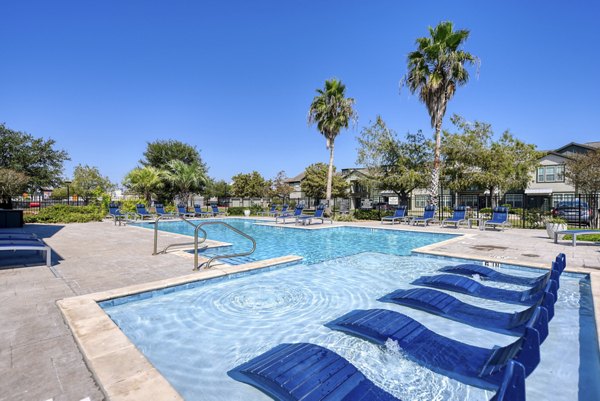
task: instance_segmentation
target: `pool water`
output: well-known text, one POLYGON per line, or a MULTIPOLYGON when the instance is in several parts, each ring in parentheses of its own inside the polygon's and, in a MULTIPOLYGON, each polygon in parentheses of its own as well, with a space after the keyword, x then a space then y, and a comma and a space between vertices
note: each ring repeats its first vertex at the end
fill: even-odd
MULTIPOLYGON (((257 401, 270 399, 261 392, 226 375, 227 371, 281 343, 308 342, 326 347, 345 357, 377 385, 401 399, 415 401, 436 401, 489 400, 493 394, 435 373, 409 360, 390 342, 385 348, 327 328, 324 324, 354 309, 382 308, 394 310, 410 316, 440 334, 467 343, 484 347, 502 346, 515 341, 515 337, 490 332, 398 305, 380 302, 376 299, 396 289, 411 287, 410 282, 422 275, 433 274, 441 267, 458 263, 442 259, 368 252, 351 255, 309 265, 298 264, 249 275, 209 281, 195 288, 173 292, 148 299, 123 303, 109 301, 101 305, 122 330, 187 401, 198 400, 257 401)), ((550 325, 549 336, 541 347, 542 361, 526 381, 527 401, 600 400, 598 385, 598 350, 589 279, 585 276, 567 275, 562 276, 555 316, 550 325)), ((453 293, 459 299, 479 306, 508 312, 525 309, 518 306, 453 293)), ((541 271, 506 268, 511 275, 538 276, 541 271)), ((513 285, 486 282, 486 285, 514 289, 524 289, 513 285)))
MULTIPOLYGON (((304 263, 309 264, 368 251, 386 253, 397 255, 409 255, 412 249, 449 239, 456 236, 451 234, 427 233, 353 227, 331 227, 315 230, 311 230, 289 227, 275 227, 258 224, 254 221, 242 219, 227 219, 221 220, 248 234, 254 238, 257 244, 256 250, 251 256, 249 260, 245 257, 244 261, 261 260, 288 255, 296 255, 304 258, 304 263)), ((229 243, 233 246, 209 249, 200 254, 206 256, 213 256, 217 254, 229 254, 247 251, 251 249, 251 243, 240 235, 221 225, 210 225, 201 227, 206 230, 208 239, 229 243)), ((194 228, 182 221, 173 221, 169 222, 159 222, 159 230, 193 236, 194 228)), ((153 228, 153 224, 143 222, 142 227, 153 228)))

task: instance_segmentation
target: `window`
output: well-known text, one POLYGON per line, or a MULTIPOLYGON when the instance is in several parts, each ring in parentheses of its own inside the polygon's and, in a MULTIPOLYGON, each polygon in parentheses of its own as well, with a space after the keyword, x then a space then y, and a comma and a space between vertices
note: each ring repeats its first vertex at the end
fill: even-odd
POLYGON ((506 194, 505 197, 505 203, 510 204, 512 208, 522 208, 523 206, 523 195, 521 194, 506 194))
POLYGON ((571 193, 556 193, 552 195, 552 203, 553 207, 557 207, 557 205, 561 202, 574 201, 575 199, 575 195, 571 193))
POLYGON ((414 204, 415 208, 425 208, 428 204, 428 200, 429 196, 427 195, 416 195, 415 198, 414 204))
POLYGON ((564 165, 557 165, 555 166, 550 166, 538 167, 537 172, 537 183, 552 182, 564 182, 564 165))
POLYGON ((472 208, 476 208, 478 204, 478 196, 476 195, 459 195, 458 200, 458 204, 461 205, 467 206, 472 208))

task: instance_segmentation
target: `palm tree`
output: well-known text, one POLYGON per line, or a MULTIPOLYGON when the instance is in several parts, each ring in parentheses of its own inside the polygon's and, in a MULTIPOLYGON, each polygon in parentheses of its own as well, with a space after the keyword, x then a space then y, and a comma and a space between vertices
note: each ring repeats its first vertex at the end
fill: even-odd
POLYGON ((336 79, 325 80, 325 89, 316 89, 317 93, 310 106, 308 118, 308 123, 312 124, 316 123, 319 131, 326 139, 326 147, 330 152, 327 180, 326 195, 326 200, 328 205, 330 204, 332 192, 333 163, 334 157, 334 142, 341 129, 349 127, 349 122, 356 119, 356 114, 353 108, 355 102, 354 98, 345 98, 345 85, 336 79))
POLYGON ((167 164, 167 169, 162 172, 162 176, 177 190, 177 194, 181 202, 188 205, 190 196, 193 192, 201 190, 206 184, 208 180, 206 176, 204 167, 197 163, 186 163, 180 160, 172 160, 167 164))
POLYGON ((161 173, 160 170, 153 167, 137 167, 129 172, 126 176, 123 182, 125 186, 135 193, 141 195, 145 200, 148 205, 152 202, 152 196, 156 190, 162 187, 161 173))
POLYGON ((418 91, 420 100, 425 104, 431 119, 431 125, 435 130, 435 142, 434 161, 429 190, 430 202, 437 205, 438 199, 439 175, 440 165, 441 126, 448 102, 454 95, 457 87, 468 83, 469 75, 465 67, 466 63, 471 65, 477 62, 477 58, 471 54, 459 49, 469 36, 469 30, 460 30, 454 31, 452 22, 445 21, 438 24, 435 28, 429 27, 430 37, 421 37, 416 40, 418 49, 408 54, 408 71, 402 81, 401 85, 406 85, 413 94, 418 91))

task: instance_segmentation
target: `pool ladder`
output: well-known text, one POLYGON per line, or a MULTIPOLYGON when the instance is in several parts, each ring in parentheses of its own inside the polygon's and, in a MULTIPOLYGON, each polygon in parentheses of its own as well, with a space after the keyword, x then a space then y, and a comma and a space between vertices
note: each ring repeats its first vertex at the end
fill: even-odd
POLYGON ((157 216, 153 223, 154 225, 154 250, 153 255, 164 254, 171 248, 194 245, 194 266, 193 270, 209 269, 213 261, 220 259, 239 257, 251 255, 256 249, 256 242, 254 238, 240 230, 222 221, 205 221, 198 224, 195 224, 182 216, 176 216, 181 220, 194 227, 194 241, 187 243, 175 243, 169 245, 160 251, 158 251, 158 223, 162 216, 157 216), (208 245, 204 245, 207 238, 207 233, 202 227, 207 225, 222 225, 251 241, 252 245, 252 249, 248 251, 244 252, 220 255, 213 256, 206 261, 200 264, 198 263, 199 255, 199 249, 206 249, 208 245), (199 232, 202 231, 202 238, 199 238, 199 232))

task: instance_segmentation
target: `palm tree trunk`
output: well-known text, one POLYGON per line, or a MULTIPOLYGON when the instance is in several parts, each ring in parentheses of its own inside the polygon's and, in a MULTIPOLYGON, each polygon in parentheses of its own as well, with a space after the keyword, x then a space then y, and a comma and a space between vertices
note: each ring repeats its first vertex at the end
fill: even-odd
POLYGON ((441 136, 441 128, 442 118, 438 116, 435 126, 435 140, 436 140, 434 152, 434 157, 433 166, 431 174, 431 180, 429 189, 430 201, 432 204, 437 205, 438 203, 439 180, 440 160, 441 136))
POLYGON ((329 206, 331 202, 332 192, 333 169, 334 153, 334 142, 330 141, 329 145, 330 154, 328 170, 327 182, 326 193, 327 209, 329 212, 329 206))

